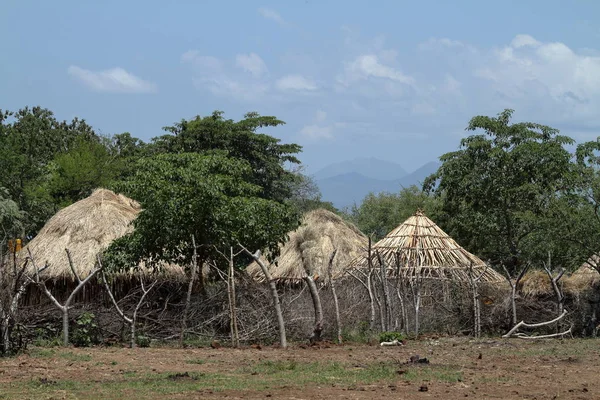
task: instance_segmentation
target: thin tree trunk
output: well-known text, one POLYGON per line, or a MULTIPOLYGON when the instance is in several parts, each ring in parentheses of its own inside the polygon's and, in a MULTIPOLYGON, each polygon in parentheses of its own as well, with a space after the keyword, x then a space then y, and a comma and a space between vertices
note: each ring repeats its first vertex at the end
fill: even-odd
POLYGON ((513 326, 517 324, 517 317, 516 298, 516 294, 518 285, 520 281, 523 277, 530 266, 530 264, 526 264, 521 271, 517 277, 513 282, 513 280, 510 273, 503 263, 503 268, 505 272, 506 276, 508 282, 511 287, 511 296, 510 301, 511 299, 512 317, 512 324, 513 326))
MULTIPOLYGON (((548 256, 548 263, 543 266, 549 278, 554 292, 556 296, 557 308, 557 314, 562 316, 564 308, 564 300, 565 298, 561 289, 558 284, 559 280, 561 279, 565 272, 564 268, 560 270, 559 274, 553 278, 551 268, 551 255, 549 251, 548 256)), ((556 327, 558 333, 561 329, 561 323, 562 322, 558 321, 556 327)))
POLYGON ((287 348, 287 343, 285 325, 283 315, 275 281, 273 279, 268 269, 264 264, 260 258, 260 250, 253 254, 243 246, 238 243, 238 244, 242 249, 245 252, 255 260, 260 267, 266 279, 269 284, 271 294, 273 301, 274 306, 277 317, 280 337, 280 346, 283 348, 287 348))
POLYGON ((342 344, 342 331, 340 317, 340 312, 338 298, 336 292, 335 286, 332 275, 333 261, 337 252, 335 248, 330 257, 328 265, 328 276, 332 294, 334 302, 335 312, 336 325, 337 335, 337 340, 338 344, 342 344))
POLYGON ((71 303, 79 291, 99 272, 103 270, 102 264, 99 264, 83 281, 76 271, 72 261, 71 255, 69 250, 65 249, 70 268, 78 283, 77 287, 73 290, 63 305, 58 302, 58 301, 47 288, 44 281, 41 281, 39 275, 40 271, 36 265, 30 250, 28 248, 29 258, 32 262, 35 272, 35 283, 43 290, 45 294, 62 313, 63 337, 63 345, 68 347, 69 339, 69 317, 68 313, 71 303))
POLYGON ((232 345, 234 347, 239 347, 239 339, 237 323, 236 303, 235 280, 234 272, 233 251, 233 247, 230 247, 229 270, 229 276, 228 278, 229 282, 228 286, 230 306, 230 326, 232 345))
POLYGON ((372 271, 370 270, 366 273, 360 270, 348 271, 348 274, 354 278, 364 286, 368 293, 369 299, 370 311, 369 328, 372 332, 374 329, 376 316, 375 301, 372 289, 371 282, 372 271), (363 274, 364 280, 357 276, 354 272, 363 274))
POLYGON ((383 320, 385 324, 383 327, 383 331, 389 331, 391 309, 390 305, 388 288, 387 281, 387 269, 385 264, 379 252, 377 252, 377 256, 380 266, 380 272, 382 291, 383 301, 383 305, 384 313, 383 320))
POLYGON ((192 235, 193 254, 192 261, 192 268, 190 280, 188 284, 186 300, 183 313, 181 329, 180 336, 180 347, 184 347, 185 333, 187 329, 187 323, 188 315, 194 283, 196 279, 198 271, 197 254, 197 249, 194 235, 192 235))
POLYGON ((314 325, 313 334, 311 338, 311 342, 319 342, 321 339, 321 335, 323 328, 323 318, 322 307, 317 287, 312 276, 307 275, 303 278, 307 284, 313 303, 315 314, 315 320, 314 325))

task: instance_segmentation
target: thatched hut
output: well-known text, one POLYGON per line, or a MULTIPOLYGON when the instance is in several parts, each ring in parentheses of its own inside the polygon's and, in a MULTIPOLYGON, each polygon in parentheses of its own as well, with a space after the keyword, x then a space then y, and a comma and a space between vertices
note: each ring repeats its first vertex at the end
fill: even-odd
MULTIPOLYGON (((458 281, 469 281, 469 269, 472 267, 474 278, 482 274, 480 281, 490 283, 503 282, 505 278, 484 263, 481 259, 465 250, 421 211, 417 210, 414 215, 410 217, 381 240, 372 246, 371 257, 371 265, 379 266, 379 257, 388 270, 390 275, 417 276, 427 279, 440 279, 458 281)), ((353 262, 354 268, 366 268, 369 263, 368 256, 364 255, 353 262)))
MULTIPOLYGON (((598 265, 598 256, 593 256, 576 270, 572 274, 563 276, 559 281, 559 285, 566 294, 577 295, 600 284, 600 274, 593 266, 598 265)), ((542 270, 531 270, 525 274, 520 284, 520 290, 523 295, 527 297, 535 297, 554 296, 555 294, 548 274, 542 270)))
MULTIPOLYGON (((39 232, 37 236, 28 243, 19 254, 23 258, 27 257, 29 250, 38 266, 49 265, 44 272, 45 276, 54 280, 74 280, 68 261, 65 249, 69 250, 73 263, 74 268, 83 280, 95 268, 97 261, 97 255, 106 249, 115 240, 133 231, 132 223, 141 210, 139 203, 125 196, 106 189, 97 189, 88 197, 79 201, 61 210, 50 219, 39 232)), ((163 268, 167 276, 172 277, 184 276, 184 271, 180 266, 169 265, 163 268)))
MULTIPOLYGON (((280 245, 280 255, 270 266, 270 272, 273 278, 281 283, 299 283, 305 275, 305 265, 316 279, 325 280, 330 257, 333 251, 338 249, 332 267, 332 279, 338 278, 343 275, 349 263, 360 254, 366 251, 368 240, 353 224, 345 221, 337 215, 325 209, 316 209, 305 214, 300 227, 289 233, 289 240, 285 243, 280 245)), ((264 276, 257 263, 253 262, 245 269, 256 281, 264 281, 264 276)))

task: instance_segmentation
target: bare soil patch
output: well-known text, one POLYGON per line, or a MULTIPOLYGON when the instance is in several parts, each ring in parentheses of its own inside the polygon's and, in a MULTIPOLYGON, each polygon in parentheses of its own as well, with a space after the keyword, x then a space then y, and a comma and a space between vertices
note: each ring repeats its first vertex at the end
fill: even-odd
POLYGON ((377 399, 386 398, 421 399, 600 399, 600 387, 597 383, 600 373, 598 340, 551 340, 532 342, 516 339, 496 339, 432 338, 424 340, 407 342, 405 346, 386 347, 350 344, 315 347, 293 346, 286 350, 265 346, 256 346, 239 349, 222 348, 145 348, 133 349, 113 347, 84 349, 72 348, 33 348, 18 357, 0 360, 0 399, 162 398, 243 399, 377 399), (430 362, 411 362, 410 357, 417 356, 430 362))

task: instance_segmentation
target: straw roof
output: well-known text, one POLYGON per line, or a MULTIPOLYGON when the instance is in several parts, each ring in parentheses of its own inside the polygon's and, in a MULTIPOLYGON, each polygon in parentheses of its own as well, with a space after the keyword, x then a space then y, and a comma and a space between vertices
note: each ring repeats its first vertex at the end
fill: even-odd
MULTIPOLYGON (((366 251, 368 240, 354 225, 345 221, 337 215, 325 209, 316 209, 305 214, 300 227, 289 233, 289 240, 284 244, 280 244, 280 255, 274 263, 269 266, 272 278, 281 282, 292 283, 300 281, 305 275, 305 264, 313 276, 324 279, 327 275, 327 269, 330 257, 334 249, 338 249, 332 267, 332 275, 334 279, 340 277, 345 271, 350 262, 360 254, 366 251)), ((245 269, 256 281, 264 281, 264 276, 257 262, 253 262, 245 269)), ((267 266, 268 262, 264 260, 267 266)))
MULTIPOLYGON (((74 267, 82 279, 90 274, 96 265, 97 255, 106 249, 115 240, 133 231, 132 223, 141 210, 139 203, 125 196, 106 189, 96 189, 90 196, 75 203, 61 210, 50 219, 39 232, 37 236, 28 243, 20 253, 20 257, 25 258, 30 250, 38 267, 48 264, 49 268, 44 271, 45 276, 53 278, 66 278, 73 279, 65 249, 70 251, 74 267)), ((183 275, 183 270, 180 266, 169 265, 164 268, 168 275, 183 275)))
MULTIPOLYGON (((600 273, 587 262, 570 275, 563 276, 559 281, 559 283, 565 293, 572 294, 578 294, 588 289, 596 287, 600 282, 600 273)), ((521 281, 521 291, 524 296, 533 297, 545 296, 550 295, 554 295, 554 291, 549 278, 546 272, 541 270, 534 270, 527 272, 521 281)))
MULTIPOLYGON (((404 276, 420 276, 424 278, 469 281, 469 267, 473 266, 474 276, 477 277, 483 273, 480 282, 504 282, 503 277, 485 264, 482 260, 467 251, 459 245, 420 210, 417 210, 414 215, 410 217, 381 240, 372 246, 371 261, 373 265, 379 265, 377 254, 381 257, 391 274, 396 274, 398 266, 400 267, 400 274, 404 276)), ((364 268, 368 266, 368 256, 363 256, 352 263, 355 268, 364 268)))

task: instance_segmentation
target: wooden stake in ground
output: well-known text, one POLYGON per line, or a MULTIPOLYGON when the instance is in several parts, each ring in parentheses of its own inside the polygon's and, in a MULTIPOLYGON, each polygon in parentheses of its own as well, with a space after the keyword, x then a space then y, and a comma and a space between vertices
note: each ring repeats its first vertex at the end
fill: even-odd
POLYGON ((62 313, 63 337, 63 345, 68 347, 69 339, 69 317, 68 312, 71 307, 70 305, 78 292, 99 272, 104 268, 100 265, 93 269, 89 275, 83 281, 80 277, 73 266, 71 255, 68 249, 65 249, 70 268, 78 283, 77 287, 73 290, 63 305, 52 295, 52 294, 47 288, 44 281, 41 280, 39 275, 40 271, 36 265, 30 250, 28 248, 29 257, 35 270, 35 283, 42 289, 45 294, 62 313))
POLYGON ((332 276, 332 271, 333 261, 337 252, 335 248, 330 257, 328 265, 328 279, 332 294, 334 302, 335 310, 336 328, 337 332, 337 340, 338 344, 342 344, 342 331, 340 317, 340 312, 338 298, 336 292, 335 285, 332 276))
MULTIPOLYGON (((138 312, 148 294, 153 288, 156 284, 158 280, 154 280, 151 284, 146 290, 145 286, 144 281, 142 276, 140 276, 140 284, 142 291, 142 295, 139 300, 135 307, 131 317, 126 316, 122 310, 119 306, 111 290, 103 270, 102 273, 102 280, 106 289, 110 299, 119 315, 123 320, 126 323, 130 326, 130 348, 136 348, 136 330, 137 318, 138 312)), ((98 259, 99 264, 101 259, 98 259)))
POLYGON ((396 266, 396 293, 400 304, 401 320, 402 318, 403 329, 405 333, 408 333, 408 317, 405 304, 406 290, 405 282, 402 276, 401 270, 400 259, 400 255, 397 251, 395 254, 396 266))
POLYGON ((238 243, 241 249, 247 254, 253 258, 260 267, 269 285, 271 294, 273 301, 274 307, 277 317, 279 329, 280 339, 280 346, 283 348, 287 348, 287 343, 284 319, 278 294, 276 284, 271 275, 267 267, 260 258, 260 250, 258 250, 253 254, 247 249, 245 247, 238 243))
POLYGON ((191 276, 188 285, 186 300, 183 314, 182 318, 182 322, 180 336, 180 347, 184 347, 185 333, 187 329, 187 323, 188 315, 194 283, 197 277, 198 271, 197 252, 197 248, 194 235, 192 235, 192 242, 193 250, 192 265, 191 276))
POLYGON ((469 267, 468 272, 469 282, 472 294, 473 310, 473 329, 474 337, 480 338, 481 334, 481 307, 479 297, 479 293, 478 289, 479 282, 485 273, 488 266, 486 265, 483 271, 478 275, 480 276, 475 276, 472 262, 469 267))
POLYGON ((513 325, 517 324, 516 294, 517 288, 520 281, 523 277, 528 269, 529 269, 530 265, 528 262, 523 268, 519 274, 516 279, 513 280, 510 273, 504 264, 502 265, 506 275, 507 280, 511 288, 511 298, 510 296, 512 311, 512 323, 513 325))
POLYGON ((389 296, 388 286, 387 271, 387 267, 384 262, 378 250, 377 252, 377 256, 380 266, 380 281, 382 289, 384 315, 383 316, 384 326, 382 326, 382 331, 388 331, 389 329, 391 317, 391 310, 389 296))

